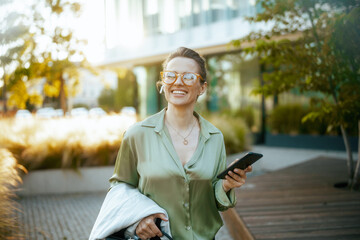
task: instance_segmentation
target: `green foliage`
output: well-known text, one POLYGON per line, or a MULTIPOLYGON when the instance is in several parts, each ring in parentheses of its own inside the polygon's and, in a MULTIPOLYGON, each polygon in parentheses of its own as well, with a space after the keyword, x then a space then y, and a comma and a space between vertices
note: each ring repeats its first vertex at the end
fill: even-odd
POLYGON ((221 114, 230 118, 240 118, 245 122, 247 127, 250 129, 252 129, 255 125, 256 124, 255 119, 255 109, 251 106, 247 106, 247 107, 234 110, 225 110, 221 112, 221 114))
POLYGON ((125 69, 117 69, 118 77, 118 84, 115 95, 115 107, 116 109, 120 109, 125 106, 135 106, 134 103, 134 99, 136 88, 136 82, 135 77, 132 72, 125 69))
POLYGON ((276 95, 297 87, 301 93, 308 92, 319 92, 326 98, 320 99, 315 97, 311 100, 322 105, 316 110, 316 114, 309 115, 309 119, 316 115, 327 121, 330 126, 350 126, 353 119, 360 120, 360 53, 359 49, 360 35, 360 16, 359 11, 360 1, 356 0, 343 1, 335 0, 311 0, 307 1, 293 0, 276 0, 272 1, 258 0, 258 2, 264 10, 252 18, 248 18, 252 22, 267 22, 272 26, 271 30, 253 32, 244 38, 233 41, 232 45, 240 48, 245 41, 254 41, 254 45, 243 49, 246 54, 257 54, 260 58, 261 63, 273 70, 263 74, 264 86, 256 89, 254 93, 262 93, 266 96, 276 95))
POLYGON ((104 88, 101 93, 98 99, 98 102, 99 106, 107 111, 111 111, 112 110, 117 111, 121 109, 115 106, 116 90, 114 89, 108 88, 104 88))
MULTIPOLYGON (((336 127, 332 125, 329 119, 340 118, 337 116, 329 116, 324 113, 330 114, 341 115, 343 113, 337 113, 331 110, 326 109, 325 103, 321 104, 322 107, 308 106, 297 104, 286 104, 280 105, 274 108, 269 117, 268 124, 272 133, 291 134, 318 134, 323 135, 328 134, 333 135, 337 135, 339 134, 336 127)), ((350 135, 357 136, 358 132, 357 127, 357 122, 355 118, 350 118, 346 120, 348 123, 345 127, 350 135)))
POLYGON ((135 79, 135 77, 132 72, 126 69, 118 68, 114 69, 117 74, 118 80, 117 89, 105 88, 103 89, 98 99, 99 106, 108 111, 118 111, 122 108, 126 106, 135 106, 135 96, 137 89, 135 79))
POLYGON ((62 25, 63 19, 78 15, 80 8, 79 3, 71 1, 61 0, 57 1, 45 0, 35 2, 30 15, 27 13, 22 13, 20 9, 14 12, 10 11, 8 15, 3 17, 4 21, 0 33, 0 42, 5 50, 0 59, 0 64, 5 73, 3 77, 4 84, 3 91, 10 93, 9 106, 15 106, 19 108, 25 108, 27 101, 32 104, 41 105, 43 100, 40 96, 44 95, 48 97, 57 98, 60 103, 62 109, 66 112, 66 99, 68 95, 74 95, 79 81, 79 68, 87 68, 93 70, 86 60, 82 51, 83 46, 85 42, 75 38, 71 28, 66 26, 62 25), (45 78, 46 80, 42 93, 38 92, 28 94, 30 86, 37 85, 40 78, 45 78), (53 24, 46 24, 50 17, 53 24))
POLYGON ((89 109, 89 106, 87 104, 81 103, 76 103, 78 104, 73 104, 73 106, 71 107, 75 108, 79 108, 83 107, 84 108, 89 109))
POLYGON ((206 117, 212 124, 213 124, 223 133, 226 149, 227 154, 232 154, 245 151, 250 148, 251 142, 251 138, 249 129, 243 119, 239 117, 232 117, 230 118, 224 115, 212 114, 206 117))
POLYGON ((315 109, 311 108, 298 104, 288 104, 284 105, 280 105, 274 108, 269 117, 269 121, 270 131, 274 133, 291 134, 325 134, 328 128, 328 123, 325 119, 315 118, 309 119, 308 117, 311 115, 315 115, 315 109), (301 121, 305 118, 306 121, 301 121))

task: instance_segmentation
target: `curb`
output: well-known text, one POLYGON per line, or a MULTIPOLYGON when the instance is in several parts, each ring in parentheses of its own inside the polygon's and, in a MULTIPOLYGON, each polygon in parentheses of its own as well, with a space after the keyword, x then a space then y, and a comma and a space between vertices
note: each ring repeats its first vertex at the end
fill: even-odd
POLYGON ((234 240, 254 240, 254 238, 250 231, 247 227, 242 219, 238 214, 234 208, 232 208, 227 210, 222 213, 223 220, 225 221, 225 224, 228 229, 230 234, 234 240))
POLYGON ((72 169, 55 169, 32 171, 23 177, 23 184, 19 186, 18 195, 25 196, 48 194, 83 193, 105 191, 109 188, 109 184, 108 180, 112 175, 114 170, 114 166, 106 166, 104 167, 93 167, 81 168, 77 171, 72 169))

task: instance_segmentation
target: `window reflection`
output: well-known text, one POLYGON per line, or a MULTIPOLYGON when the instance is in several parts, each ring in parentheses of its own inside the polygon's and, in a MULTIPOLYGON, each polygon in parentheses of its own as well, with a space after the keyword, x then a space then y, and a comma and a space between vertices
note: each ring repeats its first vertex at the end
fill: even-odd
POLYGON ((138 38, 139 35, 149 36, 174 33, 182 30, 214 23, 222 21, 229 21, 236 18, 241 18, 254 15, 256 11, 260 11, 258 7, 253 0, 106 0, 105 8, 107 23, 107 41, 109 45, 120 42, 124 37, 134 39, 136 38, 130 36, 132 32, 136 32, 138 38))

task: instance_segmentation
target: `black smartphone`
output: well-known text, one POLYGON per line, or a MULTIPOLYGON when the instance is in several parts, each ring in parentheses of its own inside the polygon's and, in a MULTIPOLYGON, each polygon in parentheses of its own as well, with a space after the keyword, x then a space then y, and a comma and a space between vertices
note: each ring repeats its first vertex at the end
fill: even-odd
POLYGON ((263 157, 263 155, 259 153, 249 152, 246 155, 241 158, 236 160, 236 162, 231 165, 227 167, 227 169, 220 173, 217 177, 217 178, 221 179, 225 179, 225 177, 229 171, 233 171, 236 168, 244 170, 246 168, 254 163, 262 157, 263 157))

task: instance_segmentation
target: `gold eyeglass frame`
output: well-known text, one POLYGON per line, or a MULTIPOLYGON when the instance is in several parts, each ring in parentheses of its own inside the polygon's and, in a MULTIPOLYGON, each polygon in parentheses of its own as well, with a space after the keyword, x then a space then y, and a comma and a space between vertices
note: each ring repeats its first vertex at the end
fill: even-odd
POLYGON ((172 85, 177 81, 179 74, 181 78, 180 78, 183 84, 189 87, 193 86, 198 79, 200 78, 202 81, 203 79, 200 74, 191 72, 179 73, 178 73, 174 71, 161 71, 160 74, 161 78, 163 83, 168 85, 172 85), (184 75, 186 74, 189 73, 193 74, 197 77, 193 84, 191 85, 185 83, 183 79, 184 75), (165 72, 170 72, 175 73, 176 77, 174 81, 171 83, 166 83, 164 80, 163 73, 167 73, 165 72))

